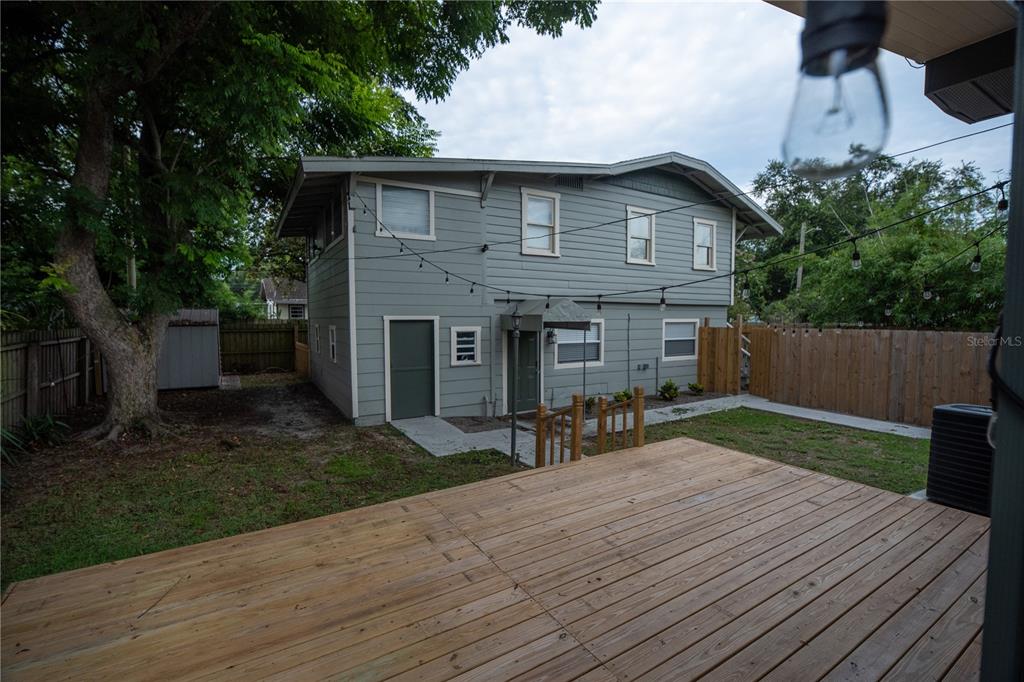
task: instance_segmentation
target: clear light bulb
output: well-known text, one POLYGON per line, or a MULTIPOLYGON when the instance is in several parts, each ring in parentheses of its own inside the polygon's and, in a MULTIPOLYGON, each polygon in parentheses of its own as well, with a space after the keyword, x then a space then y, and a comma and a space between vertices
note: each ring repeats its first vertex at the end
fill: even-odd
POLYGON ((750 290, 748 287, 744 287, 741 292, 741 296, 743 300, 749 300, 750 296, 750 290))
POLYGON ((970 265, 970 270, 972 273, 976 273, 980 272, 981 268, 981 261, 980 248, 976 253, 970 265))
POLYGON ((861 258, 859 252, 855 249, 852 255, 851 264, 853 270, 858 270, 861 268, 862 264, 861 258))
POLYGON ((891 317, 893 312, 893 310, 891 306, 886 306, 884 310, 884 315, 887 317, 891 317))
POLYGON ((923 292, 923 296, 924 300, 931 300, 933 296, 933 294, 930 288, 925 288, 923 292))
POLYGON ((883 82, 875 57, 878 50, 855 50, 837 49, 805 65, 801 73, 783 144, 783 157, 794 172, 809 179, 820 181, 849 175, 863 168, 879 155, 887 139, 889 131, 889 111, 883 82))

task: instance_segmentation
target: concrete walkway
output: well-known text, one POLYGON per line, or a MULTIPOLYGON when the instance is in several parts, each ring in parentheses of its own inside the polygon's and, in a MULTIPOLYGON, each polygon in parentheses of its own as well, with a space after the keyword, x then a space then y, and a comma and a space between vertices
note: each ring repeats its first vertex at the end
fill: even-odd
MULTIPOLYGON (((744 394, 649 410, 645 411, 645 425, 681 420, 713 412, 744 407, 864 430, 892 434, 918 439, 930 439, 931 431, 927 428, 777 403, 760 397, 744 394)), ((467 433, 438 417, 429 416, 391 422, 394 426, 416 443, 435 456, 443 456, 475 450, 492 449, 508 453, 510 448, 510 430, 506 429, 467 433)), ((535 451, 533 423, 523 419, 517 439, 517 448, 521 462, 532 466, 535 451)), ((585 420, 584 435, 591 436, 597 433, 596 418, 585 420)), ((632 427, 632 416, 628 414, 627 429, 632 427)))

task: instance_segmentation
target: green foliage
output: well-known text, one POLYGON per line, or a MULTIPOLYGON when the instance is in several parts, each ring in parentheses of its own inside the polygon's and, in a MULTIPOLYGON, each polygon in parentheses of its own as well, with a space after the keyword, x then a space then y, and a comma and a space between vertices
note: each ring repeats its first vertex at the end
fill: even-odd
POLYGON ((703 385, 699 383, 694 382, 692 383, 688 383, 688 388, 691 393, 695 395, 703 395, 705 389, 703 385))
POLYGON ((597 403, 597 398, 594 396, 588 396, 585 401, 585 410, 588 412, 592 412, 597 403))
POLYGON ((25 450, 40 447, 48 447, 58 445, 67 441, 70 428, 66 423, 58 420, 52 415, 47 414, 25 418, 19 428, 19 436, 25 450))
POLYGON ((631 389, 627 388, 617 392, 612 396, 616 402, 625 402, 632 399, 633 395, 631 389))
POLYGON ((668 379, 658 388, 658 395, 662 400, 669 401, 673 401, 678 397, 680 392, 679 387, 672 379, 668 379))
POLYGON ((973 165, 945 168, 937 161, 911 161, 904 163, 883 157, 859 174, 840 180, 814 184, 792 174, 781 162, 773 161, 754 181, 755 194, 786 229, 781 238, 745 241, 737 252, 737 269, 797 254, 801 222, 806 225, 806 252, 813 252, 822 247, 929 210, 934 212, 856 242, 863 266, 857 271, 851 267, 852 244, 803 257, 803 286, 796 290, 796 273, 801 260, 795 259, 749 273, 751 300, 738 300, 732 312, 772 322, 807 322, 817 325, 854 325, 987 330, 995 325, 1003 293, 1003 269, 1006 247, 1004 231, 981 242, 982 270, 976 274, 969 271, 975 241, 1007 219, 994 208, 999 193, 990 192, 946 208, 937 207, 990 185, 973 165), (928 302, 921 294, 927 279, 938 295, 928 302), (963 250, 963 254, 939 270, 934 269, 963 250))
POLYGON ((21 455, 24 455, 27 451, 25 442, 13 431, 6 428, 0 428, 0 458, 8 464, 17 464, 21 455))
POLYGON ((567 22, 589 27, 595 16, 596 1, 537 3, 514 0, 494 3, 468 2, 192 3, 169 8, 162 4, 16 4, 3 12, 2 164, 3 274, 5 308, 25 318, 27 327, 49 324, 64 314, 58 294, 64 284, 53 258, 54 244, 66 225, 89 230, 101 279, 114 303, 129 319, 224 296, 222 282, 255 262, 257 273, 294 275, 305 270, 299 245, 268 249, 267 236, 284 201, 300 155, 431 155, 437 135, 402 93, 436 101, 449 93, 457 75, 488 48, 507 41, 515 25, 556 37, 567 22), (70 184, 76 172, 81 116, 87 102, 111 114, 110 156, 89 147, 87 167, 109 168, 109 190, 104 197, 70 184), (134 254, 138 276, 136 289, 127 286, 126 261, 134 254))

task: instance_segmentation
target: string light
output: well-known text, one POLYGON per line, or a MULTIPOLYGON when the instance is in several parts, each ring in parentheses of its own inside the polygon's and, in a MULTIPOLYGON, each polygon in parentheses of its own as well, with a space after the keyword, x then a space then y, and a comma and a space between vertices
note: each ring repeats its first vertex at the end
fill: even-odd
POLYGON ((854 270, 860 270, 862 263, 861 258, 857 245, 856 240, 853 240, 853 252, 851 260, 851 265, 854 270))
POLYGON ((1008 201, 1005 195, 1004 188, 1005 182, 1000 183, 998 187, 1000 192, 1001 197, 997 204, 997 210, 1002 211, 1007 210, 1008 206, 1008 201))
POLYGON ((507 290, 506 291, 506 304, 510 304, 511 302, 510 294, 511 292, 507 290))
POLYGON ((471 282, 471 286, 469 292, 470 294, 474 294, 475 282, 471 282))
POLYGON ((971 272, 976 273, 980 272, 981 268, 981 262, 980 245, 976 243, 975 245, 976 249, 976 252, 971 262, 970 267, 971 272))
POLYGON ((445 272, 445 282, 447 285, 450 281, 449 274, 446 270, 445 272))
POLYGON ((745 275, 741 292, 741 298, 744 300, 749 300, 751 293, 749 283, 749 277, 745 275))
POLYGON ((423 268, 424 260, 421 256, 420 262, 418 266, 419 270, 423 268))
POLYGON ((549 294, 546 298, 545 310, 546 309, 550 309, 550 296, 549 294))
POLYGON ((659 309, 663 312, 666 308, 665 288, 663 286, 661 289, 661 296, 659 304, 659 309))
POLYGON ((931 300, 933 296, 932 288, 929 284, 925 284, 924 289, 922 295, 925 300, 931 300))
POLYGON ((601 312, 602 308, 601 295, 598 295, 597 306, 597 310, 601 312))
POLYGON ((404 243, 400 241, 400 253, 404 253, 404 243))

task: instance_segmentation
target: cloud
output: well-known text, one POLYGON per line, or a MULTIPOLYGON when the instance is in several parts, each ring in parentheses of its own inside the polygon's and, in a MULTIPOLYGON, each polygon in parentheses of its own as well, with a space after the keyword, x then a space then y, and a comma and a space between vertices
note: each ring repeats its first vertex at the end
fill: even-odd
MULTIPOLYGON (((777 158, 796 81, 802 20, 770 5, 759 3, 607 3, 599 6, 597 22, 589 29, 568 28, 560 39, 545 38, 523 29, 512 30, 509 43, 492 49, 460 76, 447 100, 416 104, 433 128, 440 130, 439 156, 609 162, 672 150, 707 160, 745 189, 770 158, 777 158)), ((924 70, 913 69, 902 58, 886 53, 881 63, 888 85, 893 124, 887 152, 903 151, 1008 121, 1009 116, 969 127, 944 114, 923 96, 924 70)), ((973 160, 986 174, 1009 170, 1009 128, 922 152, 917 158, 938 158, 949 164, 973 160)))

